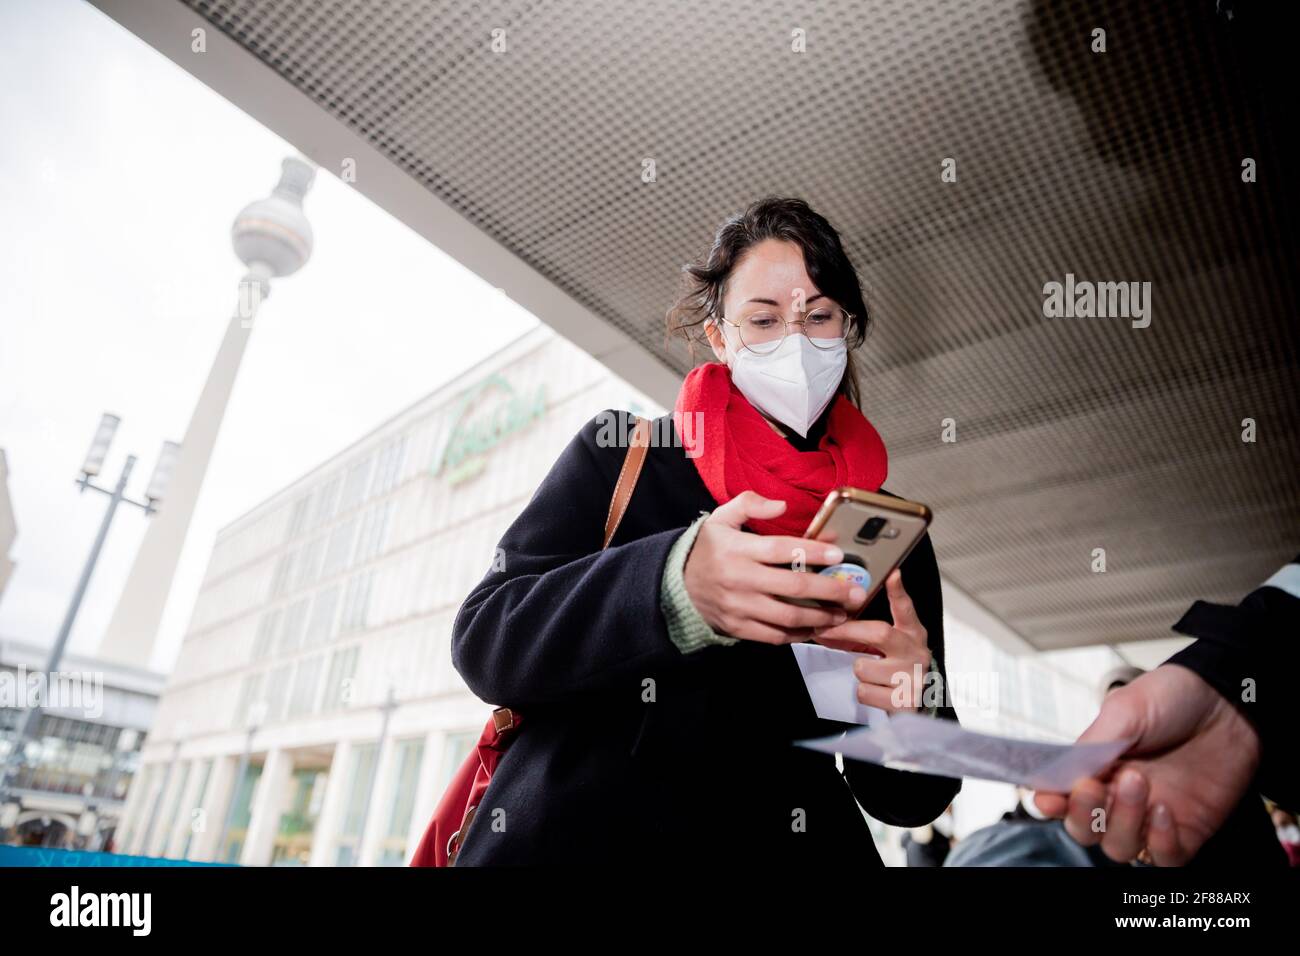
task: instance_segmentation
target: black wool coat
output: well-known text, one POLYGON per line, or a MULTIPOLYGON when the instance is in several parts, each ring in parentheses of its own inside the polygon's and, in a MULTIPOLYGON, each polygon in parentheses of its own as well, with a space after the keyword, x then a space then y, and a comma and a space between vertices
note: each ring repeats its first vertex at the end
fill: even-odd
MULTIPOLYGON (((523 725, 499 764, 462 845, 457 865, 634 863, 823 862, 882 865, 858 804, 879 820, 901 826, 921 825, 938 817, 960 788, 960 781, 848 761, 841 775, 832 756, 793 746, 793 741, 844 731, 848 725, 817 718, 790 647, 746 641, 684 654, 670 641, 660 603, 660 583, 669 549, 692 520, 717 506, 676 436, 669 414, 654 421, 656 435, 629 506, 609 549, 600 549, 609 502, 627 447, 609 442, 610 434, 631 435, 632 416, 610 410, 596 416, 573 438, 500 543, 497 564, 469 594, 455 620, 452 639, 453 664, 477 697, 521 712, 523 725)), ((946 686, 940 585, 934 550, 926 537, 904 561, 903 576, 946 686)), ((891 620, 884 589, 862 617, 891 620)), ((956 721, 955 711, 945 706, 939 716, 956 721)))

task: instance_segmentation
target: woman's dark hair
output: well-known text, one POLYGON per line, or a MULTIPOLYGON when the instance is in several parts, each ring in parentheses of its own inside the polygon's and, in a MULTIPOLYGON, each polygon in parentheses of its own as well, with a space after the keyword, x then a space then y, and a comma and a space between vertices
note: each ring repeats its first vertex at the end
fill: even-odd
POLYGON ((768 238, 791 242, 801 247, 806 270, 819 291, 843 306, 853 317, 846 338, 849 349, 848 365, 839 390, 858 405, 860 392, 854 352, 867 335, 871 323, 858 276, 843 249, 838 233, 824 217, 813 211, 805 201, 797 198, 767 197, 752 203, 743 213, 730 217, 719 228, 704 260, 683 267, 683 291, 666 316, 666 337, 679 337, 687 342, 692 358, 699 343, 708 344, 703 332, 704 320, 720 315, 729 277, 746 250, 768 238))

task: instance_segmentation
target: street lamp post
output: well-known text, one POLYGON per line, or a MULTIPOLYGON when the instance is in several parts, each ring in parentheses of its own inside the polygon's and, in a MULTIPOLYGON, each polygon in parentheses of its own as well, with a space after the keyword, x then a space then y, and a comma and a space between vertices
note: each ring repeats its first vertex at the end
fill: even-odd
MULTIPOLYGON (((148 515, 153 515, 162 499, 170 472, 179 449, 175 443, 165 442, 149 484, 144 502, 136 501, 126 496, 125 490, 137 458, 128 454, 116 485, 111 490, 93 483, 91 479, 99 474, 120 421, 119 416, 104 413, 76 482, 82 494, 88 489, 107 495, 109 502, 44 669, 49 684, 61 661, 73 626, 119 505, 124 503, 141 508, 148 515)), ((10 774, 17 769, 28 741, 36 730, 43 707, 39 698, 26 710, 4 764, 0 769, 0 806, 8 796, 10 774)))

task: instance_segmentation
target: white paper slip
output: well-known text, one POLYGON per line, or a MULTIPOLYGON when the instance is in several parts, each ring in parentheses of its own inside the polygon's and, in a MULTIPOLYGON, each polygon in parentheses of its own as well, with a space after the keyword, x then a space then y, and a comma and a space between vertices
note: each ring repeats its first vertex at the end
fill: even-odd
POLYGON ((863 655, 810 643, 796 643, 791 646, 816 713, 821 718, 842 722, 867 725, 874 719, 887 718, 884 710, 860 703, 857 698, 858 680, 852 670, 854 661, 863 655))
POLYGON ((954 777, 970 777, 1018 784, 1037 790, 1068 792, 1078 780, 1100 773, 1129 747, 1131 740, 1066 745, 995 736, 965 730, 952 722, 905 713, 893 715, 880 725, 865 727, 824 738, 797 742, 802 746, 829 753, 842 753, 846 759, 863 760, 894 768, 954 777))

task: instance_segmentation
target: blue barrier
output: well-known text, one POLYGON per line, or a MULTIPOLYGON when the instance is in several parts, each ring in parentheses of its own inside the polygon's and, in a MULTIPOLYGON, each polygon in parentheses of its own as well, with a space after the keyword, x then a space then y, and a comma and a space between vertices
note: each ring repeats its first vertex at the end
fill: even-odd
POLYGON ((154 857, 136 856, 102 852, 76 851, 42 847, 24 847, 0 845, 0 867, 151 867, 206 866, 233 867, 237 864, 201 862, 154 857))

